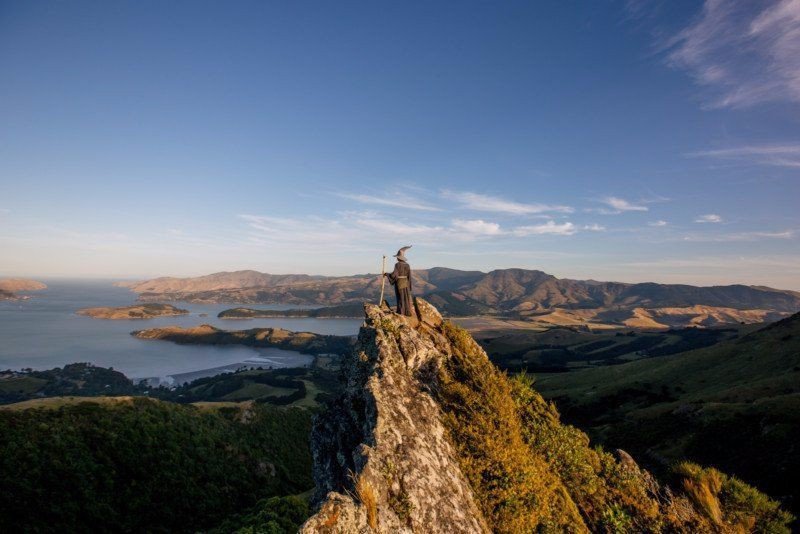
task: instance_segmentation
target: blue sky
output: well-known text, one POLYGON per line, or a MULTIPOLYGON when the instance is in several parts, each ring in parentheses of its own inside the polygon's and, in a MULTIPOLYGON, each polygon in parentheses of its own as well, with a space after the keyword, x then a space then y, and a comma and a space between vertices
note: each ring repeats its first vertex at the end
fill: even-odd
POLYGON ((189 275, 248 268, 277 273, 347 274, 377 271, 382 255, 410 243, 412 265, 486 270, 507 267, 538 268, 560 277, 709 284, 746 283, 800 289, 800 1, 408 2, 0 2, 0 275, 110 277, 189 275))

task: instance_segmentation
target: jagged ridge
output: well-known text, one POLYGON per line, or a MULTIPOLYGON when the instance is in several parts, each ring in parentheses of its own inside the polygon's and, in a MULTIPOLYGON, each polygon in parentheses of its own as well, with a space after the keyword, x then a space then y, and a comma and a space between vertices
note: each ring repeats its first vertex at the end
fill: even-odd
POLYGON ((301 532, 561 532, 616 531, 681 532, 733 532, 756 526, 765 531, 784 532, 791 517, 753 488, 712 469, 682 463, 675 475, 679 493, 661 485, 624 452, 613 455, 590 447, 585 433, 560 423, 557 411, 536 393, 525 378, 510 379, 496 369, 467 332, 444 322, 431 304, 417 298, 418 318, 405 318, 371 305, 365 305, 366 318, 353 353, 343 360, 344 393, 315 423, 312 438, 315 472, 317 513, 306 522, 301 532))
POLYGON ((440 409, 419 378, 433 374, 446 353, 441 350, 448 343, 437 330, 442 318, 431 307, 421 323, 384 311, 373 305, 365 305, 366 319, 354 351, 343 363, 343 373, 347 380, 344 393, 328 411, 317 420, 312 435, 317 501, 324 500, 319 512, 304 525, 302 532, 356 532, 371 528, 380 532, 403 532, 447 530, 454 532, 488 532, 488 527, 477 504, 469 483, 459 469, 455 451, 447 438, 440 409), (369 506, 372 494, 376 506, 369 506))

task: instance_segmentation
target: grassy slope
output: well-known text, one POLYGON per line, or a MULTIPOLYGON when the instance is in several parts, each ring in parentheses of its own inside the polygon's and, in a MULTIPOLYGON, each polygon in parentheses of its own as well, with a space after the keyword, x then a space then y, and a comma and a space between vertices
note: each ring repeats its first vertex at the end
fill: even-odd
POLYGON ((333 363, 326 361, 324 365, 315 364, 310 368, 266 369, 254 369, 222 374, 197 380, 188 385, 179 387, 174 390, 154 390, 149 394, 159 398, 180 402, 238 402, 251 400, 284 406, 311 408, 320 408, 327 398, 333 395, 339 388, 338 369, 333 363), (302 382, 305 386, 305 392, 301 394, 302 382))
POLYGON ((687 328, 656 332, 631 331, 625 332, 586 332, 565 328, 552 328, 542 332, 503 333, 493 337, 484 337, 480 342, 495 364, 512 372, 526 369, 531 372, 553 372, 623 363, 627 361, 682 352, 686 350, 715 344, 722 340, 735 338, 754 330, 752 325, 732 325, 731 327, 703 329, 687 328))
POLYGON ((173 390, 135 385, 121 373, 108 369, 80 363, 45 371, 34 371, 30 374, 21 373, 0 375, 0 409, 6 408, 16 410, 32 407, 55 407, 89 401, 99 404, 114 402, 134 396, 145 396, 182 403, 210 402, 215 403, 233 403, 252 400, 268 404, 312 408, 317 408, 338 389, 338 357, 323 356, 318 358, 311 368, 268 369, 254 369, 202 378, 173 390))
POLYGON ((665 492, 624 453, 616 457, 590 446, 587 436, 575 428, 561 423, 556 409, 531 388, 526 375, 520 374, 511 380, 492 365, 465 331, 446 324, 443 332, 451 342, 453 353, 440 370, 437 394, 441 403, 446 427, 459 455, 461 466, 481 504, 492 529, 497 532, 675 532, 685 533, 787 532, 786 523, 792 519, 772 501, 752 488, 715 470, 684 463, 664 473, 670 482, 671 492, 665 492))
POLYGON ((795 482, 800 476, 800 345, 800 315, 795 315, 734 341, 675 355, 632 362, 627 364, 538 377, 537 389, 548 398, 555 399, 566 419, 590 430, 591 434, 610 446, 619 447, 660 462, 686 458, 717 466, 784 500, 796 513, 800 496, 795 482))
POLYGON ((5 378, 0 381, 0 395, 17 393, 21 395, 31 394, 42 388, 47 383, 46 379, 29 376, 19 376, 21 377, 5 378))
POLYGON ((726 342, 706 348, 669 356, 637 361, 617 366, 604 367, 572 373, 542 376, 537 381, 537 389, 551 397, 567 396, 577 403, 592 402, 594 398, 615 392, 627 387, 644 386, 666 386, 678 392, 682 403, 694 401, 747 402, 768 397, 800 391, 800 323, 800 316, 796 315, 771 326, 732 342, 726 342))
POLYGON ((124 404, 130 404, 134 397, 129 396, 109 397, 91 397, 69 396, 58 396, 52 397, 33 399, 5 405, 0 405, 0 410, 15 411, 27 410, 32 408, 39 409, 58 409, 65 406, 71 406, 83 403, 87 403, 110 406, 124 404))
POLYGON ((128 378, 121 373, 108 368, 96 367, 87 363, 73 363, 60 368, 41 371, 9 372, 0 374, 0 404, 19 402, 34 398, 48 397, 79 396, 85 397, 130 395, 141 393, 128 378))

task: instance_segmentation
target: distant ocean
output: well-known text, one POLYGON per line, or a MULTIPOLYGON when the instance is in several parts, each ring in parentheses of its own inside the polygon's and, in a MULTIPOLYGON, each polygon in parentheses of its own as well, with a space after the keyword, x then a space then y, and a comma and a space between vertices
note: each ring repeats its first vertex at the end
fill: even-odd
MULTIPOLYGON (((164 317, 147 320, 102 320, 76 315, 76 311, 85 307, 130 305, 136 301, 136 294, 124 288, 114 287, 111 281, 43 280, 49 289, 29 293, 31 300, 15 302, 0 301, 0 370, 30 368, 41 370, 76 362, 89 362, 99 366, 112 367, 135 379, 155 377, 166 383, 215 374, 242 366, 298 367, 310 364, 313 357, 291 351, 230 346, 179 345, 165 341, 136 339, 129 333, 135 330, 173 325, 186 327, 207 324, 230 330, 263 327, 279 327, 296 331, 307 331, 322 334, 355 335, 362 321, 358 319, 275 318, 271 319, 223 320, 216 317, 221 310, 237 306, 233 304, 202 305, 185 303, 172 303, 191 312, 188 316, 164 317)), ((288 305, 253 305, 260 309, 287 309, 300 307, 288 305)))

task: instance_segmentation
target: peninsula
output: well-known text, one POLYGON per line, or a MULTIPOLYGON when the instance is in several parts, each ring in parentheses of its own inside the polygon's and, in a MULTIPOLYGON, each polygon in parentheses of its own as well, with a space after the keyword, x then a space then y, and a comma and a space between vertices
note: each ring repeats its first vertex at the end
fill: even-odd
POLYGON ((152 339, 169 341, 180 344, 196 344, 227 345, 236 344, 254 347, 275 348, 297 351, 308 354, 325 354, 329 353, 342 354, 348 351, 354 343, 354 338, 349 336, 323 335, 307 332, 294 332, 278 328, 259 328, 246 330, 232 331, 222 330, 207 324, 191 328, 173 327, 156 328, 131 332, 131 335, 140 339, 152 339))
POLYGON ((122 307, 95 307, 82 309, 77 312, 78 315, 87 316, 98 319, 119 320, 142 319, 149 319, 158 317, 187 315, 190 311, 167 304, 151 303, 146 303, 122 307))
POLYGON ((26 291, 35 291, 42 290, 47 288, 46 284, 38 281, 26 279, 0 279, 0 300, 25 300, 31 297, 17 295, 18 292, 26 291))
POLYGON ((324 307, 309 309, 266 310, 240 307, 231 309, 224 310, 218 314, 218 318, 229 319, 277 318, 291 317, 289 318, 361 318, 363 315, 363 304, 344 304, 346 305, 324 307))

